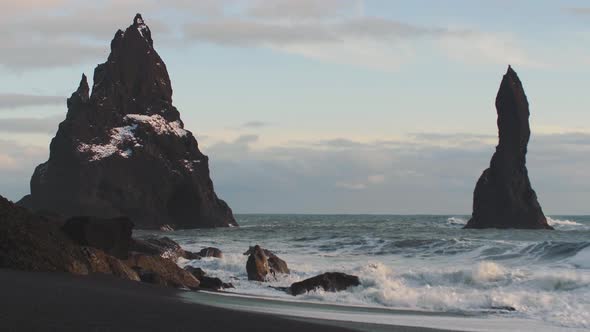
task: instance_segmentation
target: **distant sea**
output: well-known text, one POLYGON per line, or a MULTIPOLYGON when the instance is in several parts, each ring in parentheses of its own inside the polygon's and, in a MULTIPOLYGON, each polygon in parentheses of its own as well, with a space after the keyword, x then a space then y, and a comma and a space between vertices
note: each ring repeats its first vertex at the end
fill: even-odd
MULTIPOLYGON (((340 271, 359 276, 363 285, 338 293, 315 292, 296 299, 310 302, 376 308, 404 309, 469 315, 482 313, 499 319, 516 318, 534 321, 548 328, 555 327, 590 328, 590 216, 552 216, 548 221, 557 231, 499 230, 462 230, 468 216, 417 215, 412 216, 378 215, 238 215, 237 220, 241 227, 228 229, 190 230, 156 234, 170 236, 186 249, 197 251, 206 245, 221 248, 225 255, 223 259, 209 258, 197 261, 181 261, 181 265, 191 265, 203 268, 208 274, 233 283, 237 287, 230 292, 288 300, 294 298, 267 286, 288 286, 292 283, 328 271, 340 271), (248 281, 245 268, 247 257, 242 254, 255 243, 274 252, 288 263, 292 273, 265 284, 248 281), (516 311, 502 310, 512 306, 516 311)), ((139 230, 136 235, 145 236, 154 234, 139 230)))

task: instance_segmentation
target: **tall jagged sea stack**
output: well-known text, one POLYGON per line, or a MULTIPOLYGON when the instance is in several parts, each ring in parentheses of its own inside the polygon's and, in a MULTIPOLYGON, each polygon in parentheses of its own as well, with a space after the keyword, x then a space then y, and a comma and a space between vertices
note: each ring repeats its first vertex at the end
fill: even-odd
POLYGON ((49 160, 36 168, 31 180, 31 195, 21 202, 34 210, 52 211, 66 216, 83 215, 103 217, 127 216, 140 228, 158 228, 166 224, 178 228, 216 227, 237 225, 229 206, 215 194, 209 172, 208 157, 201 153, 193 133, 185 129, 179 113, 172 103, 172 88, 166 66, 154 48, 150 30, 138 13, 126 31, 117 31, 111 43, 111 52, 106 62, 96 66, 91 94, 84 74, 79 86, 68 100, 68 113, 51 143, 49 160))
POLYGON ((535 192, 531 186, 526 165, 527 146, 530 138, 529 115, 529 105, 521 82, 515 71, 509 66, 508 71, 504 76, 496 99, 497 121, 499 132, 499 143, 491 160, 489 168, 485 170, 478 181, 474 192, 473 209, 472 217, 467 224, 465 228, 506 228, 529 229, 553 229, 548 224, 535 192))

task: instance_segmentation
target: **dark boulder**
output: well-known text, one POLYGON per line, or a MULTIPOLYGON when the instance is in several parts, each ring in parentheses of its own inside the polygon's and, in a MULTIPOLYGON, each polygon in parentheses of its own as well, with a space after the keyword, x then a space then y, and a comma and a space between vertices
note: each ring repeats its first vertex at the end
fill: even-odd
POLYGON ((22 204, 36 211, 44 210, 53 211, 66 217, 82 215, 103 218, 126 216, 140 229, 222 227, 237 225, 229 206, 216 195, 209 172, 208 157, 201 152, 193 134, 185 129, 178 110, 172 105, 172 88, 166 66, 154 48, 150 30, 139 13, 125 31, 117 31, 111 43, 111 52, 106 62, 96 66, 91 90, 84 74, 78 88, 67 101, 68 112, 51 143, 48 161, 36 167, 31 180, 31 196, 23 199, 22 204))
POLYGON ((102 219, 90 217, 74 217, 66 221, 62 229, 73 241, 82 246, 88 246, 100 249, 108 254, 121 259, 126 259, 130 248, 133 224, 128 218, 102 219))
POLYGON ((200 283, 200 289, 221 290, 227 288, 233 288, 233 285, 230 283, 224 283, 221 279, 214 277, 210 277, 204 276, 199 279, 200 283))
POLYGON ((529 105, 522 84, 515 71, 510 67, 504 76, 496 100, 496 107, 498 116, 497 123, 499 131, 499 143, 491 160, 489 168, 485 170, 478 181, 474 191, 473 208, 473 214, 465 228, 495 228, 542 229, 553 229, 548 224, 535 192, 531 186, 526 165, 527 146, 530 138, 529 115, 529 105))
POLYGON ((184 268, 186 271, 190 273, 198 279, 200 280, 202 278, 206 276, 206 272, 200 268, 197 268, 189 265, 184 268))
POLYGON ((62 223, 33 214, 27 210, 12 203, 0 196, 0 268, 6 268, 29 271, 66 272, 77 275, 87 275, 93 273, 111 274, 127 280, 139 280, 138 275, 119 260, 99 249, 81 246, 70 239, 62 229, 62 223))
POLYGON ((208 247, 203 249, 197 254, 202 257, 206 257, 223 258, 223 254, 221 250, 217 248, 212 247, 208 247))
POLYGON ((90 268, 90 272, 94 273, 111 274, 120 278, 136 281, 140 281, 141 279, 138 273, 129 267, 120 260, 112 256, 108 255, 104 252, 95 248, 88 247, 83 249, 89 262, 90 268))
POLYGON ((345 290, 350 287, 356 286, 360 285, 359 277, 337 272, 328 272, 299 282, 293 283, 289 289, 291 294, 295 296, 318 289, 330 292, 335 292, 345 290))
POLYGON ((273 253, 267 250, 265 250, 265 252, 268 258, 268 261, 271 272, 274 275, 278 273, 285 274, 290 274, 290 271, 286 262, 277 256, 273 253))
POLYGON ((197 289, 200 283, 199 280, 190 273, 181 268, 172 261, 168 259, 158 256, 141 254, 141 253, 132 252, 127 260, 124 261, 125 264, 137 272, 142 281, 158 284, 163 286, 179 288, 197 289))
POLYGON ((159 256, 163 258, 169 259, 175 262, 181 257, 189 260, 202 259, 199 254, 184 250, 177 242, 167 237, 163 237, 159 238, 132 239, 132 244, 130 250, 135 252, 159 256))
POLYGON ((183 268, 197 278, 200 282, 199 288, 201 289, 220 290, 230 288, 234 288, 233 284, 229 283, 224 283, 221 279, 207 276, 205 271, 200 268, 196 268, 191 266, 187 266, 183 268))
MULTIPOLYGON (((284 274, 289 274, 290 272, 287 263, 276 255, 271 251, 260 247, 258 245, 248 248, 250 249, 243 254, 252 256, 252 254, 260 250, 265 255, 268 266, 268 273, 264 274, 265 275, 271 273, 274 277, 277 273, 284 274)), ((252 269, 254 265, 251 265, 252 269)), ((258 280, 257 278, 252 280, 258 280)), ((255 260, 255 258, 252 259, 255 260)))
POLYGON ((248 280, 261 281, 266 281, 267 277, 270 273, 270 269, 267 256, 262 248, 258 245, 250 248, 244 255, 249 255, 246 266, 248 280))
POLYGON ((184 257, 184 251, 178 243, 167 237, 163 237, 159 238, 133 239, 132 244, 130 250, 134 252, 142 253, 150 255, 155 255, 175 261, 180 257, 184 257))

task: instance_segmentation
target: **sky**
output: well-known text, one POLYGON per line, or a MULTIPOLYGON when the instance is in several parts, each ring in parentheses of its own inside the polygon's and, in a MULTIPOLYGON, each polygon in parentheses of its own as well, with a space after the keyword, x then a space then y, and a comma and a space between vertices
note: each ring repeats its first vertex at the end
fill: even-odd
POLYGON ((238 213, 470 214, 475 183, 488 164, 497 142, 495 96, 508 64, 513 66, 521 78, 531 106, 531 139, 527 161, 531 181, 546 214, 589 214, 590 174, 586 171, 590 156, 590 95, 587 91, 590 69, 590 4, 586 1, 500 0, 179 0, 130 0, 80 1, 58 0, 0 0, 0 171, 0 194, 16 201, 29 191, 29 181, 35 166, 47 160, 50 141, 67 111, 66 100, 77 87, 82 72, 91 77, 96 65, 105 61, 116 29, 125 29, 138 11, 150 27, 156 50, 166 63, 174 91, 173 100, 186 126, 197 137, 200 149, 210 157, 211 173, 217 193, 238 213))

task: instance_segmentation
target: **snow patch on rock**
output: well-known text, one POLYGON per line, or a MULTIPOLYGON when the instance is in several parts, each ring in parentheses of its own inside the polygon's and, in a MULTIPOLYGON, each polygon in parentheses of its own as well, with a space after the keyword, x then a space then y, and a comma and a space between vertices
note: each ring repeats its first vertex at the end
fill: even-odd
POLYGON ((137 123, 129 126, 113 128, 111 131, 110 141, 106 144, 92 144, 80 143, 78 146, 78 151, 84 153, 91 153, 90 161, 97 161, 111 156, 115 154, 119 155, 124 158, 128 158, 132 155, 132 151, 130 148, 123 150, 119 147, 124 143, 131 142, 136 146, 140 146, 134 132, 138 127, 137 123))
POLYGON ((187 136, 187 131, 182 128, 180 121, 169 122, 161 116, 157 114, 151 116, 139 114, 129 114, 125 116, 125 120, 131 120, 137 122, 145 123, 150 125, 154 130, 157 134, 162 135, 168 134, 169 135, 175 135, 181 137, 187 136))

